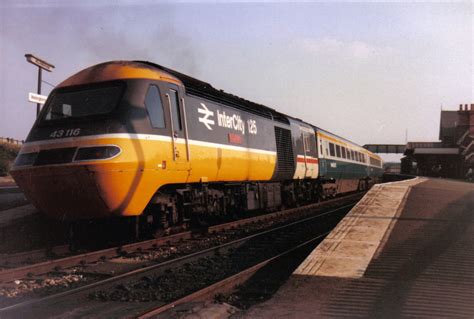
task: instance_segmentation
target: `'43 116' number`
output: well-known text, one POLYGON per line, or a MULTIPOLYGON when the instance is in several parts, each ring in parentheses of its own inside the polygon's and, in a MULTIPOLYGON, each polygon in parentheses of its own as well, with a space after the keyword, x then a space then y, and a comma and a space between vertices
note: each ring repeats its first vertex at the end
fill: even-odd
POLYGON ((80 133, 81 128, 76 128, 74 129, 70 129, 64 130, 62 129, 53 131, 50 135, 51 138, 71 137, 78 136, 80 133))

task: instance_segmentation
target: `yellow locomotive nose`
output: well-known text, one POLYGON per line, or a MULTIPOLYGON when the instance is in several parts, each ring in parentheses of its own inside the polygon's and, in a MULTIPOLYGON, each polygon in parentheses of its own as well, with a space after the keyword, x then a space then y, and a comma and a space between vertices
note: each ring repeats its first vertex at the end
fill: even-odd
POLYGON ((159 187, 156 168, 149 170, 141 152, 137 152, 129 139, 108 137, 91 136, 78 143, 79 138, 74 143, 79 147, 72 147, 71 143, 64 142, 58 145, 41 146, 43 150, 38 150, 38 146, 25 145, 17 159, 11 173, 18 185, 24 192, 26 197, 41 211, 51 218, 60 219, 75 219, 108 217, 112 215, 121 216, 132 216, 141 214, 154 192, 159 187), (58 155, 62 151, 66 153, 75 149, 73 158, 66 163, 58 163, 60 159, 65 160, 66 155, 58 155), (89 145, 97 142, 103 145, 89 145))

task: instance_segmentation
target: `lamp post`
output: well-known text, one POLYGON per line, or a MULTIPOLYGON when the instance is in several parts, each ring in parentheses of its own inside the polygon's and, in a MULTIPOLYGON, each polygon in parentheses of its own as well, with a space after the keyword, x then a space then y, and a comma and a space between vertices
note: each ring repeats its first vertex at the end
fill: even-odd
MULTIPOLYGON (((27 61, 28 62, 38 66, 38 81, 37 92, 39 96, 41 93, 42 71, 42 70, 49 71, 47 72, 52 72, 53 67, 55 66, 31 54, 25 54, 25 57, 27 61)), ((39 115, 40 109, 40 103, 37 103, 37 110, 36 114, 38 118, 39 115)))

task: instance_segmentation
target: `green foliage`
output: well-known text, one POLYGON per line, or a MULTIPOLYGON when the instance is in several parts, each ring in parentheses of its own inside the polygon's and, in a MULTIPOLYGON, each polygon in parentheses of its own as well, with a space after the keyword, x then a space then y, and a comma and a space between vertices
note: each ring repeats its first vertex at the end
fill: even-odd
POLYGON ((0 176, 4 176, 7 175, 10 168, 18 153, 20 149, 19 145, 10 144, 6 143, 0 143, 0 176))

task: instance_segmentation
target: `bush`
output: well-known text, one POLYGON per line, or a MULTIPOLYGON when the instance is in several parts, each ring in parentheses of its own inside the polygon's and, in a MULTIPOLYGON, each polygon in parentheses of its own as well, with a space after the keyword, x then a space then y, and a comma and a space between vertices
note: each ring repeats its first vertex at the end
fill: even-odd
POLYGON ((0 143, 0 176, 4 176, 8 174, 10 168, 18 153, 20 149, 20 145, 11 144, 5 143, 0 143))

